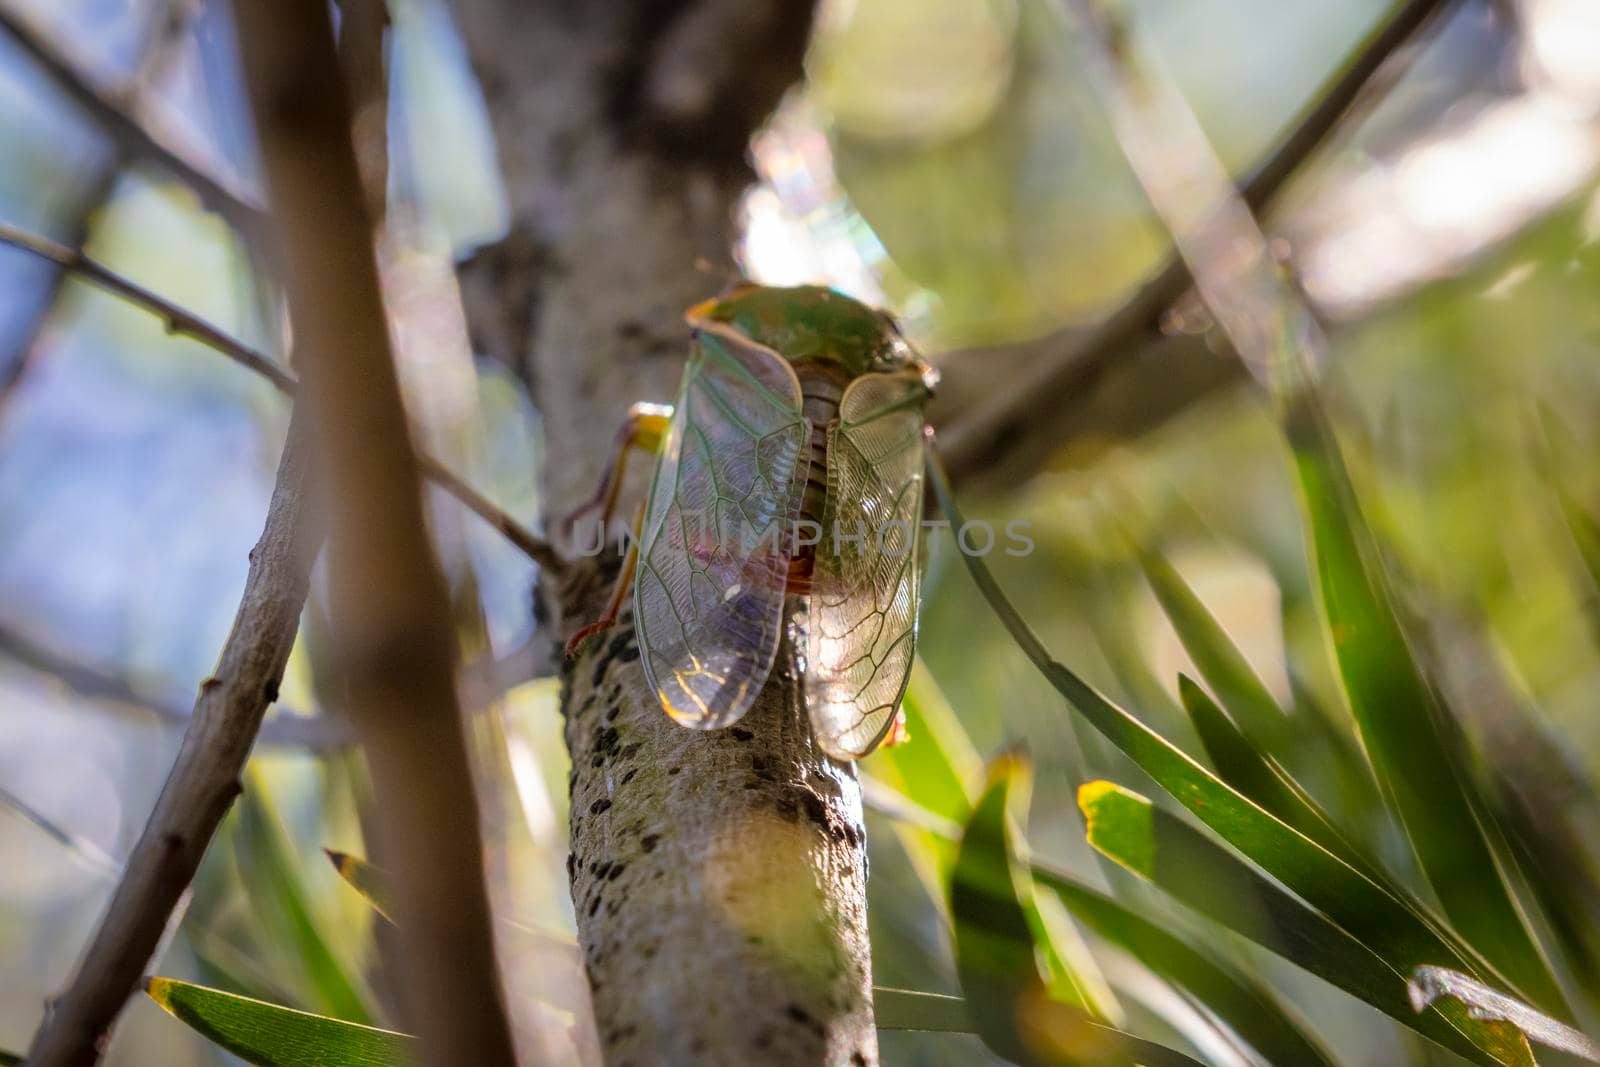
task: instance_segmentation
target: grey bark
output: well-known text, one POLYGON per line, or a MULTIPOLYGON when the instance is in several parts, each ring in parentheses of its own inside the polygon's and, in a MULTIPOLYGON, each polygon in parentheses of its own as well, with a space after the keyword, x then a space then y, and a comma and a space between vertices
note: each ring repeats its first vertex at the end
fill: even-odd
MULTIPOLYGON (((798 76, 812 5, 788 0, 606 0, 578 5, 459 0, 456 8, 487 98, 513 211, 513 234, 468 265, 463 284, 477 344, 524 372, 543 416, 546 438, 545 498, 550 515, 565 513, 591 492, 629 402, 671 399, 687 348, 682 310, 722 288, 735 232, 734 207, 751 178, 745 154, 749 135, 798 76)), ((609 1064, 873 1064, 878 1058, 872 1018, 860 793, 852 768, 829 761, 812 742, 791 672, 778 669, 751 714, 733 730, 701 734, 669 722, 644 684, 630 621, 626 619, 564 672, 563 710, 572 762, 572 890, 602 1048, 609 1064)), ((599 615, 617 560, 575 568, 549 593, 562 636, 599 615)))

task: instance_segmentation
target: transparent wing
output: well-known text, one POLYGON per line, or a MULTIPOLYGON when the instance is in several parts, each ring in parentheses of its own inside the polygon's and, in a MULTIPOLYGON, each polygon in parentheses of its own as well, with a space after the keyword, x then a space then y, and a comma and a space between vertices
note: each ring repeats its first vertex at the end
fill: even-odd
POLYGON ((780 639, 790 531, 799 509, 807 472, 809 427, 801 414, 800 389, 791 367, 775 353, 731 337, 702 331, 685 373, 668 436, 658 463, 641 532, 635 592, 635 621, 645 675, 665 710, 681 724, 705 730, 729 725, 747 712, 771 669, 780 639))
POLYGON ((878 374, 856 379, 845 393, 828 444, 828 496, 812 580, 807 627, 806 699, 816 736, 829 755, 852 760, 866 755, 880 742, 892 724, 912 666, 919 602, 918 546, 923 487, 925 386, 915 374, 878 374))

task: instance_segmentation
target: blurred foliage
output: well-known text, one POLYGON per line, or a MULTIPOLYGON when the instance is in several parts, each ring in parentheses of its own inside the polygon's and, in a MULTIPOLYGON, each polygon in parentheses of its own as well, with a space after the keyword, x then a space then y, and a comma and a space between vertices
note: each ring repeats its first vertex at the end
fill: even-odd
MULTIPOLYGON (((1165 257, 1167 247, 1119 150, 1048 5, 1017 0, 977 2, 828 3, 812 54, 810 96, 827 122, 838 181, 901 273, 936 297, 935 331, 939 348, 1015 339, 1104 314, 1165 257)), ((1148 0, 1125 5, 1160 49, 1228 166, 1242 173, 1262 157, 1387 5, 1381 0, 1331 5, 1309 0, 1204 0, 1178 4, 1148 0), (1243 44, 1270 40, 1270 49, 1243 44)))
MULTIPOLYGON (((949 902, 961 828, 979 823, 966 856, 1023 916, 999 949, 1030 997, 1092 1007, 1099 1021, 1211 1062, 1385 1064, 1458 1062, 1415 1030, 1482 1058, 1436 1011, 1417 1017, 1403 999, 1409 956, 1384 939, 1403 928, 1472 968, 1505 965, 1539 1007, 1592 1024, 1600 978, 1595 775, 1600 772, 1600 481, 1594 413, 1600 405, 1600 194, 1591 183, 1468 266, 1341 326, 1324 399, 1369 536, 1357 556, 1393 583, 1381 639, 1352 644, 1323 570, 1310 565, 1294 459, 1267 404, 1245 392, 1210 399, 1143 441, 1106 450, 1089 470, 1071 453, 1015 494, 969 503, 973 518, 1031 521, 1036 553, 987 561, 1051 653, 1135 756, 1086 726, 995 619, 945 546, 935 546, 908 717, 912 741, 867 760, 874 970, 881 987, 972 997, 971 925, 949 902), (1431 879, 1463 854, 1452 844, 1432 863, 1385 808, 1378 772, 1429 747, 1484 812, 1444 819, 1439 783, 1418 785, 1443 827, 1420 842, 1472 841, 1475 819, 1497 819, 1510 900, 1535 916, 1536 960, 1502 905, 1486 920, 1445 925, 1431 879), (1038 774, 1027 832, 1004 824, 1006 764, 985 785, 984 758, 1023 740, 1038 774), (1141 763, 1189 802, 1202 790, 1238 817, 1219 844, 1137 769, 1141 763), (1426 716, 1388 758, 1360 736, 1406 710, 1426 716), (1315 873, 1254 852, 1240 825, 1276 838, 1315 873), (1383 693, 1351 682, 1350 655, 1382 668, 1383 693), (1206 865, 1171 877, 1162 848, 1206 865), (1420 639, 1451 619, 1443 648, 1420 639)), ((0 401, 0 627, 15 628, 181 706, 210 666, 236 602, 286 419, 280 401, 260 383, 103 296, 0 249, 0 377, 30 350, 29 370, 0 401)), ((854 224, 886 252, 884 285, 941 348, 1026 337, 1105 312, 1165 254, 1165 245, 1049 18, 1027 0, 827 3, 800 102, 823 134, 854 224)), ((210 853, 161 972, 290 1008, 398 1026, 382 978, 387 927, 318 854, 324 846, 364 857, 362 774, 348 755, 261 751, 242 806, 210 853)), ((35 816, 0 807, 0 1047, 21 1048, 109 895, 114 876, 39 828, 53 825, 113 856, 126 855, 178 743, 169 723, 71 691, 0 654, 0 780, 35 816)), ((564 872, 567 773, 552 682, 519 685, 479 721, 490 860, 511 1004, 554 1062, 576 1062, 585 1002, 564 872)), ((1247 169, 1385 5, 1259 0, 1131 3, 1230 167, 1247 169)), ((395 2, 392 198, 407 212, 409 262, 435 268, 495 235, 506 212, 471 75, 439 0, 395 2)), ((271 349, 282 330, 241 249, 183 188, 136 168, 88 215, 88 249, 115 268, 271 349)), ((0 36, 0 217, 67 239, 110 145, 0 36)), ((478 486, 525 520, 537 514, 538 416, 512 371, 442 348, 413 374, 432 389, 430 441, 478 486)), ((1509 89, 1503 32, 1472 3, 1326 170, 1379 155, 1509 89)), ((528 563, 443 501, 436 522, 473 650, 506 656, 535 634, 528 563)), ((210 5, 159 92, 225 166, 253 174, 220 5, 210 5)), ((114 79, 132 69, 142 4, 34 4, 114 79)), ((225 1062, 146 1001, 129 1010, 110 1062, 192 1064, 225 1062)), ((975 1035, 884 1032, 887 1064, 992 1063, 975 1035)), ((284 689, 284 704, 311 712, 338 691, 317 673, 320 608, 316 595, 284 689)), ((177 980, 157 988, 192 1020, 223 1000, 177 980)), ((1465 1020, 1491 1046, 1504 1030, 1465 1020)), ((896 1010, 953 1011, 944 1001, 896 1010)))

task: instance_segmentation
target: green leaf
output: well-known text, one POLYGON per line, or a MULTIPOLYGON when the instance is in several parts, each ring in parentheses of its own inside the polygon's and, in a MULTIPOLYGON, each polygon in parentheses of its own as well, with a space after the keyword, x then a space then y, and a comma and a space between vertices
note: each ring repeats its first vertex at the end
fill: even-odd
MULTIPOLYGON (((1166 558, 1152 552, 1142 552, 1139 559, 1147 580, 1181 642, 1222 708, 1256 749, 1285 764, 1310 747, 1319 763, 1331 763, 1341 786, 1350 787, 1365 800, 1371 783, 1365 761, 1352 744, 1348 731, 1340 730, 1320 716, 1320 710, 1297 707, 1294 717, 1285 713, 1221 625, 1166 558)), ((1377 801, 1375 789, 1369 791, 1374 805, 1377 801)))
POLYGON ((906 1030, 963 1033, 976 1033, 964 1000, 958 996, 894 989, 880 986, 874 988, 874 1009, 877 1028, 881 1030, 906 1030))
MULTIPOLYGON (((1191 948, 1188 944, 1094 888, 1043 861, 1033 860, 1029 868, 1036 883, 1052 892, 1074 918, 1104 940, 1123 949, 1164 980, 1195 997, 1271 1063, 1328 1065, 1334 1062, 1302 1024, 1292 1018, 1270 990, 1216 958, 1191 948)), ((895 821, 893 825, 939 841, 952 840, 961 828, 921 808, 915 801, 881 785, 867 798, 873 809, 895 821)))
POLYGON ((1180 674, 1179 682, 1180 698, 1222 779, 1243 795, 1399 897, 1403 895, 1377 865, 1351 844, 1320 805, 1279 765, 1259 749, 1192 680, 1180 674))
POLYGON ((163 1008, 220 1047, 258 1067, 401 1067, 415 1062, 415 1040, 407 1035, 303 1012, 217 990, 157 976, 146 981, 146 991, 163 1008))
POLYGON ((1075 918, 1106 941, 1128 952, 1157 976, 1193 996, 1271 1064, 1331 1065, 1335 1060, 1279 1002, 1271 990, 1217 958, 1190 947, 1184 941, 1066 873, 1035 861, 1030 868, 1037 884, 1055 893, 1075 918))
POLYGON ((354 889, 385 919, 393 923, 390 891, 386 874, 365 860, 341 851, 324 848, 324 852, 340 876, 354 889))
POLYGON ((22 1059, 21 1055, 0 1051, 0 1067, 19 1067, 22 1063, 22 1059))
POLYGON ((1527 1005, 1487 987, 1468 976, 1442 968, 1424 967, 1416 970, 1407 986, 1414 1009, 1421 1012, 1442 997, 1451 997, 1464 1004, 1479 1017, 1498 1020, 1514 1025, 1536 1043, 1600 1064, 1600 1045, 1578 1030, 1548 1016, 1527 1005))
MULTIPOLYGON (((863 765, 863 788, 883 787, 896 796, 915 795, 923 812, 958 827, 966 822, 982 773, 982 764, 974 746, 930 673, 920 659, 914 660, 912 675, 902 702, 908 740, 902 744, 880 746, 863 765)), ((943 911, 949 870, 956 854, 952 839, 897 819, 893 830, 912 865, 937 906, 943 911)))
POLYGON ((1282 752, 1289 733, 1288 718, 1220 624, 1165 557, 1153 552, 1140 552, 1139 561, 1154 594, 1196 668, 1243 731, 1260 748, 1269 752, 1282 752))
POLYGON ((908 794, 914 793, 922 807, 946 819, 961 823, 967 819, 982 772, 982 761, 938 685, 921 660, 916 659, 902 705, 908 739, 905 743, 880 746, 866 763, 866 767, 881 780, 908 794))
MULTIPOLYGON (((1066 700, 1102 734, 1212 830, 1364 944, 1371 946, 1403 974, 1420 965, 1448 962, 1462 970, 1490 974, 1493 968, 1478 960, 1466 963, 1471 951, 1446 940, 1427 919, 1416 914, 1379 885, 1234 790, 1122 708, 1115 705, 1063 665, 1055 661, 1003 593, 981 558, 971 553, 959 553, 973 579, 1017 644, 1066 700)), ((930 453, 929 479, 941 507, 955 528, 965 525, 942 470, 930 453)), ((1450 1021, 1484 1051, 1501 1049, 1502 1040, 1462 1013, 1450 1021)))
POLYGON ((1556 482, 1555 487, 1559 502, 1571 537, 1586 571, 1596 590, 1600 590, 1600 525, 1589 512, 1563 484, 1556 482))
MULTIPOLYGON (((910 740, 906 744, 880 748, 867 763, 872 773, 864 776, 864 788, 879 801, 874 807, 891 818, 895 832, 924 879, 939 886, 940 904, 955 855, 954 840, 969 816, 976 786, 981 784, 982 766, 974 745, 935 681, 918 661, 904 703, 910 740)), ((1276 999, 1271 990, 1187 944, 1103 894, 1036 860, 1030 867, 1035 880, 1055 894, 1074 919, 1139 960, 1154 973, 1197 999, 1270 1062, 1325 1067, 1334 1061, 1276 999)), ((885 1022, 884 990, 879 990, 878 1028, 897 1028, 885 1022)))
POLYGON ((347 1021, 366 1024, 373 1021, 357 985, 327 943, 317 925, 302 882, 283 831, 269 805, 267 787, 259 774, 252 773, 239 805, 239 836, 237 853, 242 879, 262 921, 266 922, 273 937, 294 951, 312 1004, 318 1010, 347 1021))
POLYGON ((992 763, 987 786, 965 828, 951 878, 951 902, 958 976, 979 1036, 996 1054, 1024 1067, 1066 1065, 1088 1067, 1140 1063, 1153 1067, 1169 1064, 1195 1065, 1189 1057, 1105 1026, 1081 1008, 1052 998, 1039 970, 1030 878, 1017 869, 1010 827, 1013 789, 1025 797, 1029 770, 1018 756, 1002 756, 992 763))
POLYGON ((1412 654, 1383 571, 1376 542, 1366 524, 1331 426, 1315 395, 1308 392, 1285 406, 1284 425, 1298 477, 1315 579, 1328 632, 1350 704, 1385 797, 1403 825, 1417 859, 1455 928, 1536 1002, 1565 1013, 1567 1007, 1500 874, 1484 804, 1473 796, 1470 778, 1459 764, 1459 730, 1412 654))
POLYGON ((1419 1016, 1407 1010, 1406 978, 1412 968, 1401 968, 1386 960, 1379 945, 1365 943, 1324 916, 1288 896, 1182 820, 1154 806, 1146 798, 1109 782, 1095 781, 1079 788, 1079 803, 1086 817, 1088 841, 1106 856, 1163 889, 1179 901, 1283 957, 1477 1063, 1532 1065, 1532 1056, 1518 1033, 1473 1019, 1456 1004, 1419 1016))
POLYGON ((1590 583, 1589 596, 1584 597, 1592 629, 1600 637, 1600 524, 1563 477, 1562 468, 1570 462, 1582 469, 1589 459, 1588 451, 1575 437, 1570 427, 1544 404, 1538 408, 1538 422, 1542 437, 1536 452, 1546 482, 1553 488, 1570 536, 1590 583))

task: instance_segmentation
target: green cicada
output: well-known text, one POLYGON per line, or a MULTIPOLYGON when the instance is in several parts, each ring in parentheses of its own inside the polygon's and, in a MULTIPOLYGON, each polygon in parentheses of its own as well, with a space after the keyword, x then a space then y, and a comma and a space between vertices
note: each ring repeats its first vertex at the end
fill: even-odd
POLYGON ((854 760, 872 751, 892 729, 913 661, 918 617, 926 405, 937 377, 914 355, 890 317, 825 287, 743 287, 688 310, 694 342, 674 407, 637 405, 619 440, 618 457, 590 506, 612 511, 629 447, 652 448, 658 455, 654 476, 611 606, 601 620, 575 637, 568 649, 615 622, 631 581, 636 630, 645 677, 668 715, 696 730, 730 726, 748 711, 772 669, 787 635, 816 738, 831 756, 854 760))

